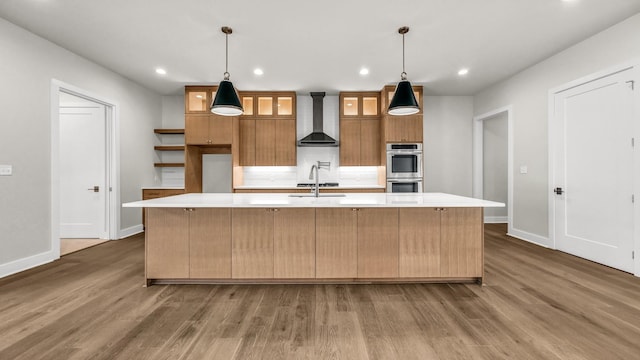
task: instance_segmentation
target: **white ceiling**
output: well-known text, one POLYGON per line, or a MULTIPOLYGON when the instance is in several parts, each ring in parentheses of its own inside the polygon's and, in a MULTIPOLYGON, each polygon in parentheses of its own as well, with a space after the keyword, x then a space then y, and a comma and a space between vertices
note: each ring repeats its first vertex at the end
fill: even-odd
POLYGON ((90 0, 2 0, 0 4, 0 16, 53 42, 162 94, 180 94, 185 84, 217 84, 222 78, 225 65, 224 56, 225 40, 220 28, 225 25, 234 28, 229 40, 231 80, 239 90, 283 90, 308 91, 375 90, 398 81, 402 70, 402 38, 396 30, 404 24, 412 29, 406 36, 406 70, 412 83, 425 85, 425 93, 435 95, 469 95, 510 76, 640 11, 640 0, 388 0, 329 0, 315 1, 289 0, 90 0), (158 76, 154 70, 158 66, 166 68, 168 75, 158 76), (463 67, 471 69, 467 76, 459 77, 456 72, 463 67), (369 75, 361 76, 358 71, 364 66, 370 69, 369 75), (264 69, 264 76, 252 74, 255 67, 264 69))

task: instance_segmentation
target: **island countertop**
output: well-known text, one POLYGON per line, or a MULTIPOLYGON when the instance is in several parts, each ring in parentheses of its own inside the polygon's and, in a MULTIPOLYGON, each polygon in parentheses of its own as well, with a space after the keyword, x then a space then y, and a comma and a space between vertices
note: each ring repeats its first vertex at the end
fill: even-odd
POLYGON ((248 208, 255 207, 259 208, 272 207, 304 208, 309 207, 315 208, 352 207, 372 208, 387 207, 505 207, 503 203, 443 193, 359 193, 337 194, 324 194, 317 198, 309 196, 311 194, 263 193, 240 194, 226 193, 192 193, 148 200, 125 203, 122 207, 145 208, 248 208))

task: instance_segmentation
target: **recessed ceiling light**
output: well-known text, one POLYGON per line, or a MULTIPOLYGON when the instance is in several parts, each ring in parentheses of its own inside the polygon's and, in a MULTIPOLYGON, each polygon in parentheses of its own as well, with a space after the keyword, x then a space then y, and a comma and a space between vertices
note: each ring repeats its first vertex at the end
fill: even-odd
POLYGON ((258 68, 254 69, 254 74, 257 75, 263 75, 264 73, 262 69, 258 68))
POLYGON ((470 69, 465 68, 458 70, 458 75, 463 76, 468 74, 469 70, 470 69))
POLYGON ((362 75, 368 75, 369 73, 369 69, 365 68, 361 68, 359 72, 361 76, 362 75))
POLYGON ((162 75, 166 75, 167 73, 165 69, 161 68, 156 68, 155 71, 158 74, 162 75))

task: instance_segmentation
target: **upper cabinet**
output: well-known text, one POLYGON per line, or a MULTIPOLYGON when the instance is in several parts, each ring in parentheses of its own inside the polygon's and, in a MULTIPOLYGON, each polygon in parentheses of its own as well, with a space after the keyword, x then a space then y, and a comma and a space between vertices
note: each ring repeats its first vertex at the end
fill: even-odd
POLYGON ((210 114, 210 106, 212 103, 218 86, 185 86, 185 114, 210 114))
POLYGON ((295 92, 282 92, 240 92, 240 97, 244 111, 242 117, 268 118, 283 118, 296 119, 296 96, 295 92))
POLYGON ((415 96, 418 101, 421 110, 417 114, 411 115, 400 116, 388 115, 387 109, 395 91, 395 86, 385 86, 381 92, 381 111, 383 115, 382 126, 382 130, 384 142, 423 142, 423 119, 424 121, 423 111, 424 107, 422 94, 423 90, 422 86, 413 86, 415 96))
POLYGON ((212 114, 208 115, 201 115, 197 114, 191 115, 187 114, 185 117, 185 141, 187 145, 231 145, 233 136, 233 119, 230 117, 212 114))
POLYGON ((378 118, 380 115, 380 92, 340 92, 340 116, 344 118, 353 117, 373 117, 378 118))
POLYGON ((239 166, 293 166, 297 165, 296 152, 296 92, 281 91, 283 92, 241 92, 240 97, 243 105, 244 111, 240 117, 239 136, 239 166))
POLYGON ((210 106, 216 93, 217 86, 185 86, 185 143, 188 145, 228 145, 232 143, 233 133, 233 118, 210 113, 210 106))
POLYGON ((377 166, 381 164, 380 148, 381 138, 381 118, 379 110, 380 96, 380 92, 341 92, 339 97, 340 109, 340 164, 343 166, 377 166))

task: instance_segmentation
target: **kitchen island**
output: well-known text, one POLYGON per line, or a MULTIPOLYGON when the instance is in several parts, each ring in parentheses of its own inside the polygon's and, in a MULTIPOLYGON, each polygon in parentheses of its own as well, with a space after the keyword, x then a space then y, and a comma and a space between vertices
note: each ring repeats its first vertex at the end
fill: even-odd
POLYGON ((127 203, 122 206, 145 208, 147 220, 145 239, 145 283, 296 283, 345 282, 483 282, 483 208, 505 206, 501 203, 440 193, 397 194, 393 193, 323 194, 318 198, 303 194, 191 194, 127 203))

